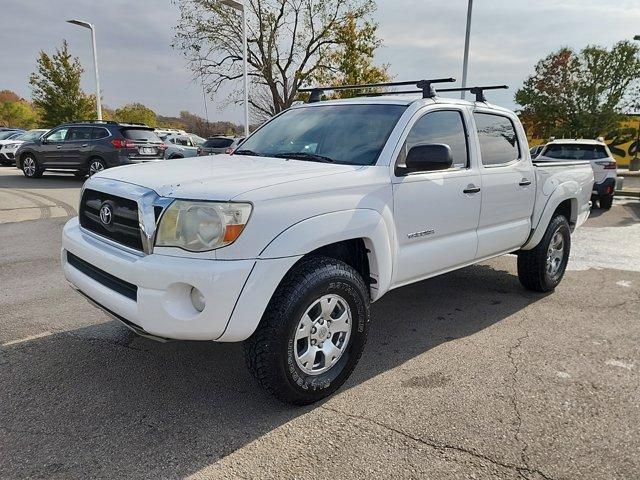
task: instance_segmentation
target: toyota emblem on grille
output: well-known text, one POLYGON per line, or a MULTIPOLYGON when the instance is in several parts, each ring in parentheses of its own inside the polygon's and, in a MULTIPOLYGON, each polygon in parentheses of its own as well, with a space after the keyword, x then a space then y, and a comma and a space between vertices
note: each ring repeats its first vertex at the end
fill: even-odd
POLYGON ((101 206, 100 211, 100 218, 103 225, 107 226, 111 225, 111 224, 113 220, 113 209, 111 205, 107 203, 105 203, 101 206))

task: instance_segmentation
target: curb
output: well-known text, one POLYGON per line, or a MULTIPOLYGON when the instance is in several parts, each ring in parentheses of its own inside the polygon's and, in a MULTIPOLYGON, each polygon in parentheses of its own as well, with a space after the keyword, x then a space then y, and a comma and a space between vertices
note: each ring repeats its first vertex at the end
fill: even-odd
POLYGON ((616 190, 615 193, 616 196, 624 196, 631 197, 640 198, 640 190, 616 190))

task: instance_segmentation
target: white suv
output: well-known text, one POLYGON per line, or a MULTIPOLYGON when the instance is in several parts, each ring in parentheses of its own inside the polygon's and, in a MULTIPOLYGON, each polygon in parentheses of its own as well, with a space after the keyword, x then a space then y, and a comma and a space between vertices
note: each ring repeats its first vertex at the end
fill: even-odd
POLYGON ((557 139, 548 143, 536 159, 537 162, 552 161, 564 161, 587 160, 591 163, 594 173, 595 181, 592 193, 592 202, 598 202, 601 208, 609 210, 612 206, 617 177, 617 164, 609 149, 602 139, 593 140, 579 139, 557 139))

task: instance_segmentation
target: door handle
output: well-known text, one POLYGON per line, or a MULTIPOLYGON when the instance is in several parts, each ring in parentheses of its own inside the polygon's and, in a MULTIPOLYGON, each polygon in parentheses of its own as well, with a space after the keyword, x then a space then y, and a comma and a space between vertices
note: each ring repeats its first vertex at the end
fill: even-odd
POLYGON ((481 188, 476 186, 472 184, 469 184, 463 191, 464 194, 472 194, 479 193, 481 190, 481 188))
POLYGON ((82 144, 81 147, 88 147, 88 144, 82 144))
POLYGON ((519 186, 528 186, 532 184, 532 183, 533 182, 526 178, 524 178, 519 182, 519 186))
POLYGON ((61 149, 62 147, 63 146, 60 145, 56 146, 56 149, 61 149))

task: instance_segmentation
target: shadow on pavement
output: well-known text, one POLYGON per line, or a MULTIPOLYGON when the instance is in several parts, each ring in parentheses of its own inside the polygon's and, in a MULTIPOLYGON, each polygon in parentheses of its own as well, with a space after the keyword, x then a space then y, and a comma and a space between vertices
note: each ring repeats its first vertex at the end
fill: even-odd
MULTIPOLYGON (((0 477, 108 477, 138 476, 149 478, 183 477, 196 472, 287 422, 317 407, 294 408, 279 404, 256 387, 245 368, 241 345, 188 342, 160 344, 134 336, 115 322, 108 322, 4 348, 0 353, 0 445, 0 477)), ((368 345, 356 371, 343 389, 352 388, 445 342, 472 335, 510 316, 544 297, 524 291, 514 275, 481 264, 393 291, 372 307, 373 316, 368 345)))
POLYGON ((34 179, 27 178, 14 166, 6 167, 0 167, 0 189, 1 188, 36 189, 49 189, 80 188, 87 178, 76 178, 73 174, 54 172, 45 172, 43 177, 34 179), (16 173, 16 175, 1 175, 6 172, 16 173))

